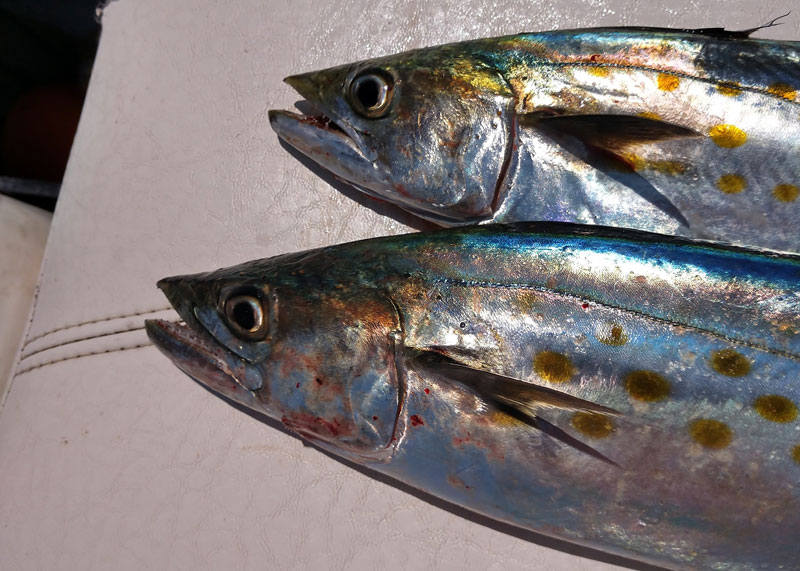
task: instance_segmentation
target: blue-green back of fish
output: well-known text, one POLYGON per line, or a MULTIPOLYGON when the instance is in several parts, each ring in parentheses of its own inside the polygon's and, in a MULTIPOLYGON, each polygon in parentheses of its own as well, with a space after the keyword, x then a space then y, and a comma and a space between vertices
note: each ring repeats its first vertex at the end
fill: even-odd
POLYGON ((713 30, 700 33, 638 28, 615 28, 548 32, 464 42, 375 59, 286 79, 325 116, 326 121, 273 111, 272 124, 281 137, 363 191, 392 201, 419 215, 447 225, 484 221, 556 220, 624 227, 800 252, 800 239, 795 229, 800 221, 800 45, 796 42, 757 40, 713 30), (380 87, 386 95, 365 111, 364 106, 380 87))
POLYGON ((798 569, 800 524, 800 433, 796 407, 800 399, 800 262, 798 258, 608 229, 562 225, 523 224, 481 227, 377 239, 273 258, 201 275, 171 278, 160 285, 188 325, 148 324, 150 336, 185 372, 223 394, 279 420, 312 442, 449 501, 514 525, 671 567, 730 569, 798 569), (254 305, 264 309, 237 341, 236 312, 254 305))

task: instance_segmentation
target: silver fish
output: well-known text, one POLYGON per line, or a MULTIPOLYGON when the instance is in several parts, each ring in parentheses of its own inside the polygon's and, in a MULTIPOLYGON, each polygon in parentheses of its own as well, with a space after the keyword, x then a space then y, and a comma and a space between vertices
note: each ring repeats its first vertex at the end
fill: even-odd
POLYGON ((800 159, 800 43, 749 39, 748 31, 610 28, 532 33, 427 48, 285 78, 317 111, 309 115, 271 110, 270 120, 279 137, 336 175, 370 195, 389 201, 443 226, 492 221, 553 220, 624 227, 800 252, 800 159))
POLYGON ((184 372, 216 392, 283 423, 287 428, 320 447, 474 511, 528 529, 668 567, 740 570, 800 568, 800 437, 797 411, 800 393, 800 258, 612 229, 553 223, 476 227, 369 240, 261 260, 204 274, 167 278, 158 283, 185 323, 147 321, 149 338, 184 372))

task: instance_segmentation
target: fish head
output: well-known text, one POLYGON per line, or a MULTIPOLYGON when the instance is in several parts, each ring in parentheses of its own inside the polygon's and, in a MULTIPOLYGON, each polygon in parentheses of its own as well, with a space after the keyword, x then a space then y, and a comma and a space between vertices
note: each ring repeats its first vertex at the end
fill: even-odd
POLYGON ((340 178, 375 197, 389 200, 418 215, 445 224, 449 221, 476 221, 491 216, 496 192, 500 184, 513 140, 514 126, 514 96, 502 76, 463 48, 446 46, 435 49, 420 50, 289 77, 285 79, 314 108, 316 115, 302 115, 286 111, 270 111, 271 125, 280 138, 340 178))
POLYGON ((162 279, 158 284, 181 317, 183 324, 150 319, 145 325, 151 341, 190 377, 225 397, 276 420, 313 443, 357 462, 380 462, 391 456, 394 431, 399 412, 401 393, 399 376, 395 360, 395 337, 400 329, 398 314, 390 300, 371 287, 336 287, 321 265, 319 275, 310 267, 278 272, 270 259, 215 272, 162 279))

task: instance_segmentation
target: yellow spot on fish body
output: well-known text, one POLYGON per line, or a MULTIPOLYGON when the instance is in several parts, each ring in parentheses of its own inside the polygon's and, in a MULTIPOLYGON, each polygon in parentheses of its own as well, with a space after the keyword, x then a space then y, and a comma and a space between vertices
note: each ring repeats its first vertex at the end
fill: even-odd
POLYGON ((663 120, 663 119, 658 113, 645 111, 638 114, 639 118, 640 117, 656 120, 663 120))
POLYGON ((626 388, 632 398, 645 402, 657 402, 665 399, 670 393, 670 384, 668 380, 661 375, 653 371, 647 370, 638 370, 630 373, 626 376, 625 381, 626 388))
POLYGON ((480 90, 489 93, 497 93, 502 92, 508 88, 505 82, 501 80, 497 74, 491 73, 480 69, 476 69, 474 63, 467 58, 460 57, 452 63, 453 77, 460 79, 461 89, 471 93, 470 86, 476 87, 480 90))
POLYGON ((663 91, 673 91, 679 87, 680 83, 680 79, 676 76, 663 73, 658 73, 657 80, 658 88, 663 91))
POLYGON ((605 67, 590 66, 587 69, 589 73, 598 77, 607 77, 611 74, 609 68, 605 67))
POLYGON ((721 124, 715 126, 710 129, 709 134, 710 138, 720 147, 727 148, 734 148, 743 145, 747 139, 747 134, 741 129, 733 125, 725 124, 721 124))
POLYGON ((742 92, 739 84, 735 82, 720 82, 716 87, 719 93, 726 96, 733 97, 738 95, 742 92))
POLYGON ((489 424, 506 427, 528 426, 519 420, 501 411, 495 411, 489 418, 489 424))
POLYGON ((652 161, 647 164, 652 169, 663 174, 675 176, 676 175, 684 174, 687 169, 687 165, 679 161, 669 160, 661 160, 657 161, 652 161))
POLYGON ((779 184, 773 189, 772 194, 774 198, 782 202, 792 202, 796 200, 800 194, 800 190, 797 185, 789 184, 779 184))
POLYGON ((740 193, 747 188, 747 182, 742 175, 730 173, 721 176, 716 180, 716 185, 721 192, 728 194, 736 194, 740 193))
POLYGON ((770 421, 778 423, 786 423, 794 421, 798 415, 798 411, 796 405, 789 399, 780 395, 764 395, 759 397, 755 400, 754 407, 760 416, 770 421))
POLYGON ((687 169, 687 165, 679 161, 671 160, 651 160, 645 159, 638 155, 630 153, 620 155, 635 171, 652 170, 667 175, 674 176, 684 174, 687 169))
POLYGON ((521 315, 528 315, 534 312, 538 304, 538 300, 535 294, 529 291, 524 291, 524 290, 512 299, 512 303, 521 315))
POLYGON ((712 352, 710 363, 711 367, 720 374, 733 377, 739 377, 747 375, 750 371, 751 365, 750 361, 740 353, 732 349, 724 349, 712 352))
POLYGON ((792 453, 792 457, 794 461, 798 464, 800 464, 800 445, 798 445, 793 448, 792 453))
POLYGON ((622 158, 629 163, 633 170, 638 171, 644 170, 646 165, 646 161, 640 156, 632 153, 622 155, 622 158))
POLYGON ((797 90, 791 86, 787 84, 783 83, 772 83, 767 89, 768 93, 790 100, 794 100, 797 94, 797 90))
POLYGON ((543 380, 553 383, 562 383, 568 381, 574 373, 574 368, 569 358, 562 354, 550 351, 543 351, 536 355, 533 362, 535 371, 543 380))
POLYGON ((616 347, 624 345, 628 342, 628 338, 622 326, 616 323, 604 323, 599 326, 595 337, 603 344, 616 347))
POLYGON ((733 435, 732 431, 726 424, 716 420, 710 419, 699 419, 692 422, 689 427, 689 431, 692 438, 695 442, 706 448, 713 449, 721 449, 726 447, 731 443, 733 435))
POLYGON ((579 412, 574 415, 571 422, 574 428, 586 436, 599 439, 608 437, 615 429, 613 422, 610 418, 604 415, 596 413, 579 412))

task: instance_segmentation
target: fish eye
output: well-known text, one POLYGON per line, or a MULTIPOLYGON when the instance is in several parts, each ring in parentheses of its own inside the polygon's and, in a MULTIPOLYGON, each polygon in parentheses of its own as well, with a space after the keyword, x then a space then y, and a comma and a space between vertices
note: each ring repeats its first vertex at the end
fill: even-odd
POLYGON ((351 104, 358 113, 369 118, 378 118, 384 116, 388 111, 393 92, 393 80, 390 76, 374 71, 369 71, 355 77, 350 83, 348 93, 351 104))
POLYGON ((267 318, 267 311, 261 298, 253 292, 236 292, 225 300, 224 305, 225 318, 232 332, 238 336, 251 341, 262 341, 268 336, 269 322, 267 318))

